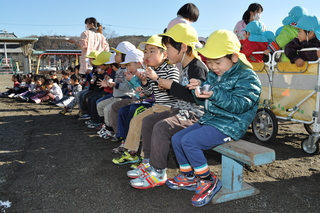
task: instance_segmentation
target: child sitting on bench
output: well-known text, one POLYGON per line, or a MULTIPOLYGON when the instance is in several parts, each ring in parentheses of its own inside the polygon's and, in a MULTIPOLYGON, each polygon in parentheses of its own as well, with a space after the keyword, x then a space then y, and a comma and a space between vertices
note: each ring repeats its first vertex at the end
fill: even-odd
POLYGON ((261 88, 261 84, 250 63, 246 58, 245 55, 240 53, 240 43, 237 37, 233 32, 226 30, 218 30, 210 35, 207 42, 204 47, 196 50, 207 58, 207 65, 210 70, 207 77, 206 81, 201 84, 201 81, 197 79, 191 79, 188 85, 189 89, 196 89, 193 93, 197 103, 204 106, 204 115, 200 118, 198 122, 175 134, 172 138, 172 144, 180 169, 181 173, 173 178, 166 181, 166 185, 170 188, 175 189, 183 189, 195 191, 191 204, 197 207, 203 206, 209 203, 222 186, 221 181, 214 174, 210 172, 203 150, 207 150, 224 143, 233 140, 239 140, 245 133, 255 116, 258 107, 261 88), (208 90, 200 92, 198 86, 209 85, 208 90))

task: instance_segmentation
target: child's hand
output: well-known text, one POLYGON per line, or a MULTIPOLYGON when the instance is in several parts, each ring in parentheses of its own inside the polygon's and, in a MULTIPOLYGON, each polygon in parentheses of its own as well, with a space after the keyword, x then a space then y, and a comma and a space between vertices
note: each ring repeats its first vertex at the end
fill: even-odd
POLYGON ((154 81, 158 79, 158 75, 156 73, 152 68, 148 67, 146 69, 146 76, 150 79, 154 80, 154 81))
POLYGON ((318 58, 320 58, 320 50, 318 50, 317 53, 318 58))
POLYGON ((304 60, 300 58, 299 57, 296 61, 295 59, 295 63, 297 67, 302 67, 304 64, 304 60))
POLYGON ((140 87, 136 87, 135 92, 142 92, 142 88, 140 87))
POLYGON ((129 81, 133 78, 133 74, 130 72, 126 72, 125 75, 127 80, 129 81))
POLYGON ((264 52, 265 55, 267 55, 272 52, 268 49, 267 48, 264 52))
POLYGON ((72 92, 69 92, 69 96, 72 96, 72 92))
POLYGON ((201 85, 201 81, 197 79, 190 79, 189 82, 189 84, 185 86, 188 87, 189 90, 195 89, 196 87, 201 85))
POLYGON ((97 82, 97 84, 99 87, 100 88, 104 87, 108 87, 108 82, 105 80, 101 80, 100 78, 97 82))
POLYGON ((207 91, 209 92, 205 91, 201 94, 199 94, 198 90, 195 90, 196 97, 201 98, 207 99, 211 97, 213 95, 213 91, 207 91))
POLYGON ((141 81, 142 84, 146 84, 147 82, 147 78, 146 74, 138 72, 137 71, 136 75, 141 81))
POLYGON ((173 82, 171 79, 161 79, 161 77, 158 81, 158 85, 160 89, 170 89, 173 82))

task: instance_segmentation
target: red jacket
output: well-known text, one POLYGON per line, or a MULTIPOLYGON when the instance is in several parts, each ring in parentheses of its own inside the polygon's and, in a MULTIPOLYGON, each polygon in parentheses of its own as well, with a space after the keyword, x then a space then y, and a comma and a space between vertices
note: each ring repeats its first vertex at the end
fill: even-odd
POLYGON ((263 62, 263 60, 264 54, 256 54, 252 55, 252 52, 264 51, 265 50, 268 48, 268 42, 254 42, 250 41, 247 39, 243 40, 241 40, 242 46, 241 53, 245 54, 249 62, 263 62))
MULTIPOLYGON (((106 72, 106 74, 112 78, 113 78, 113 75, 112 75, 114 71, 113 72, 112 68, 109 68, 106 72)), ((104 92, 107 92, 111 94, 112 92, 113 94, 113 88, 108 87, 104 87, 104 92)))

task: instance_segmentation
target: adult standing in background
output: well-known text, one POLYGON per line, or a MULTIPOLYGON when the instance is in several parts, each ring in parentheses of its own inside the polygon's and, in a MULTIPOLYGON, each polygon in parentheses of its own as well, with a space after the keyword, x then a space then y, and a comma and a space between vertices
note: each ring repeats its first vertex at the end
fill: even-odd
POLYGON ((78 41, 71 39, 70 38, 69 42, 77 44, 81 49, 80 69, 79 73, 82 74, 86 74, 89 65, 86 61, 86 59, 85 55, 89 55, 90 52, 95 51, 101 52, 104 51, 109 51, 109 45, 104 35, 98 31, 98 27, 101 26, 97 21, 95 18, 91 17, 92 18, 86 18, 85 21, 86 26, 85 27, 85 31, 80 35, 80 39, 78 41))
MULTIPOLYGON (((243 30, 249 22, 254 21, 252 20, 260 21, 261 15, 263 11, 263 7, 260 4, 256 3, 251 3, 248 8, 243 15, 242 20, 239 21, 236 25, 233 32, 237 35, 238 39, 241 40, 245 39, 243 30)), ((265 25, 261 22, 261 23, 263 27, 263 31, 266 31, 266 29, 265 25)))

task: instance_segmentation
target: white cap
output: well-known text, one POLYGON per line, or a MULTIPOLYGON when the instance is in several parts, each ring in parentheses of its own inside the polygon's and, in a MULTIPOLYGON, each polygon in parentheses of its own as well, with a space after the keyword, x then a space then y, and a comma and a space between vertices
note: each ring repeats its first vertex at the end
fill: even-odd
POLYGON ((122 41, 124 42, 120 42, 117 46, 117 48, 110 48, 119 53, 127 54, 128 52, 129 51, 137 48, 131 43, 127 41, 122 41))
POLYGON ((203 37, 198 37, 199 42, 203 41, 204 42, 206 43, 207 41, 207 39, 203 37))
POLYGON ((116 53, 112 53, 112 55, 110 57, 109 61, 108 61, 105 63, 103 64, 111 64, 116 63, 115 58, 116 53))
POLYGON ((143 62, 144 54, 141 50, 137 49, 135 49, 130 51, 126 54, 125 59, 125 61, 119 64, 127 64, 131 62, 143 62))

